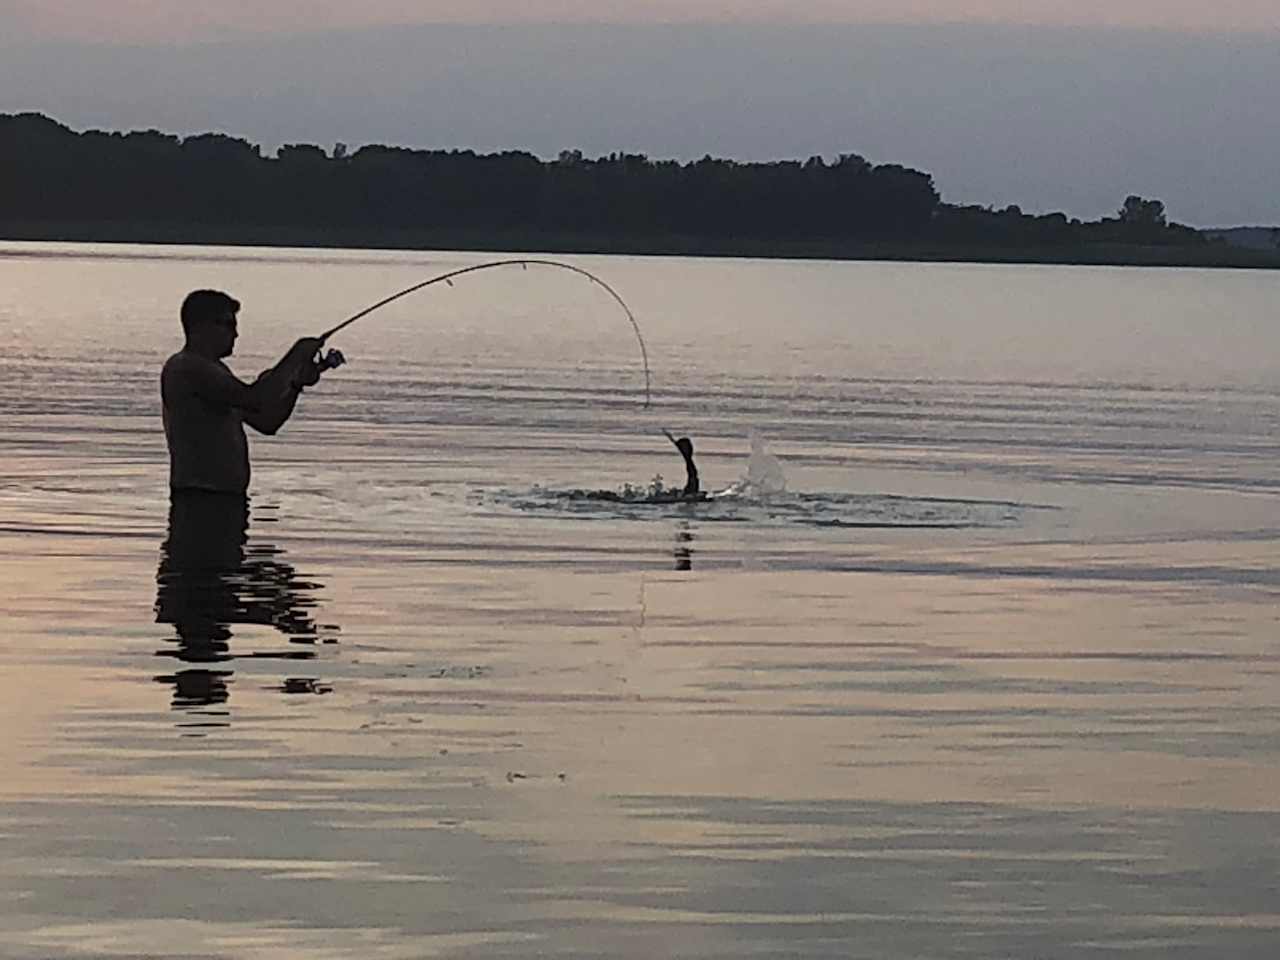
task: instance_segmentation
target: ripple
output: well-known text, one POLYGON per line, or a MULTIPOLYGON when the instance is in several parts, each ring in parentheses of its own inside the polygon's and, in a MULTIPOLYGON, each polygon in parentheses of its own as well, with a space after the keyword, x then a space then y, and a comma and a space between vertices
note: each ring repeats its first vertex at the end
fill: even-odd
POLYGON ((1033 513, 1058 510, 1055 506, 1012 501, 963 498, 916 497, 877 493, 855 494, 823 492, 782 493, 759 496, 728 491, 707 495, 700 499, 685 498, 671 489, 624 486, 615 490, 557 489, 537 486, 526 490, 502 489, 487 495, 489 503, 520 514, 558 518, 645 520, 670 517, 693 518, 708 522, 728 522, 815 527, 887 529, 967 529, 1019 527, 1033 513))

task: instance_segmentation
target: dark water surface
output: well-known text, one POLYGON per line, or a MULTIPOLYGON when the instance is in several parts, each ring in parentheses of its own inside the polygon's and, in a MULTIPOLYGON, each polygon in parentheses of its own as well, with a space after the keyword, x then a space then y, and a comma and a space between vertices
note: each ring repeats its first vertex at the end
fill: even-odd
POLYGON ((336 341, 352 362, 309 393, 280 437, 253 440, 255 476, 249 515, 212 505, 170 517, 157 388, 159 364, 180 344, 176 306, 188 288, 221 285, 244 301, 235 370, 250 377, 291 343, 418 279, 483 258, 470 255, 0 244, 0 957, 418 958, 427 956, 1272 958, 1280 945, 1280 324, 1280 278, 1269 273, 585 257, 571 260, 604 276, 632 304, 649 342, 655 403, 643 409, 639 354, 623 313, 590 283, 553 271, 494 271, 433 289, 364 320, 336 341), (699 505, 642 502, 654 481, 680 486, 684 470, 661 428, 693 437, 705 486, 730 494, 699 505))

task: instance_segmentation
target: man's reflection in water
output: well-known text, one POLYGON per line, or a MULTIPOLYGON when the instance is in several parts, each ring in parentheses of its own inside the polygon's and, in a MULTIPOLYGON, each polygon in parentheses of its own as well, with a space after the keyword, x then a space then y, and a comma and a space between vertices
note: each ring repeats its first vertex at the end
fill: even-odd
POLYGON ((673 553, 675 564, 675 569, 679 571, 687 571, 692 570, 692 559, 694 552, 692 545, 695 540, 694 534, 689 528, 688 523, 682 523, 677 531, 673 553))
MULTIPOLYGON (((168 536, 162 547, 157 579, 156 622, 175 626, 174 646, 157 652, 194 665, 155 679, 173 686, 173 707, 217 719, 203 725, 226 725, 227 710, 211 708, 227 702, 232 671, 211 666, 231 660, 232 625, 270 625, 288 637, 294 648, 267 652, 239 651, 239 657, 314 660, 316 641, 332 642, 336 627, 319 628, 312 617, 320 584, 301 579, 278 547, 248 538, 249 504, 244 496, 193 491, 172 492, 168 536)), ((278 688, 287 693, 326 693, 330 688, 313 678, 289 678, 278 688)))

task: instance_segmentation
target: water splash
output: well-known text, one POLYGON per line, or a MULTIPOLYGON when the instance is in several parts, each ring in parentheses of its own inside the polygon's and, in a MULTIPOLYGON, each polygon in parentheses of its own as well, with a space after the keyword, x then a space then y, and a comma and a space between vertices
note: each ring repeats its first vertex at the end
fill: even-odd
POLYGON ((584 500, 611 503, 660 505, 678 503, 694 503, 716 500, 751 501, 765 503, 772 497, 785 494, 787 489, 786 477, 780 460, 768 450, 764 438, 753 430, 749 434, 751 450, 745 472, 741 478, 723 489, 690 497, 685 495, 682 487, 665 485, 662 474, 656 474, 647 486, 638 486, 627 483, 617 490, 586 490, 578 489, 563 491, 561 495, 569 500, 584 500))
POLYGON ((768 450, 763 436, 753 430, 749 434, 751 450, 745 474, 742 478, 712 496, 766 500, 770 497, 785 493, 787 489, 786 477, 780 460, 768 450))
POLYGON ((1018 527, 1030 514, 1056 509, 1045 505, 998 500, 900 495, 872 492, 790 492, 782 461, 770 451, 762 434, 749 432, 750 455, 740 478, 724 488, 697 498, 686 498, 681 487, 666 486, 660 473, 646 485, 625 484, 617 489, 553 489, 536 486, 530 490, 504 490, 484 494, 482 502, 497 503, 525 514, 586 519, 640 520, 671 516, 696 517, 702 523, 752 523, 758 525, 817 528, 922 529, 949 530, 1018 527))

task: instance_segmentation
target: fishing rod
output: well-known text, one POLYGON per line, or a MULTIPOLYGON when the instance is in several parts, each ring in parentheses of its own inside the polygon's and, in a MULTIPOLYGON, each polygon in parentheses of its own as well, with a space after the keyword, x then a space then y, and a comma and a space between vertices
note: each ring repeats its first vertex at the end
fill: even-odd
POLYGON ((518 265, 527 269, 528 265, 545 266, 566 270, 585 277, 605 290, 623 310, 632 327, 641 350, 645 380, 645 396, 644 407, 649 408, 651 399, 651 380, 647 348, 637 320, 630 308, 619 294, 604 280, 587 270, 564 262, 541 259, 505 259, 477 264, 453 270, 430 278, 405 288, 357 312, 321 335, 319 339, 322 346, 331 337, 362 318, 395 301, 432 285, 443 282, 452 286, 452 279, 470 273, 501 267, 518 265))

